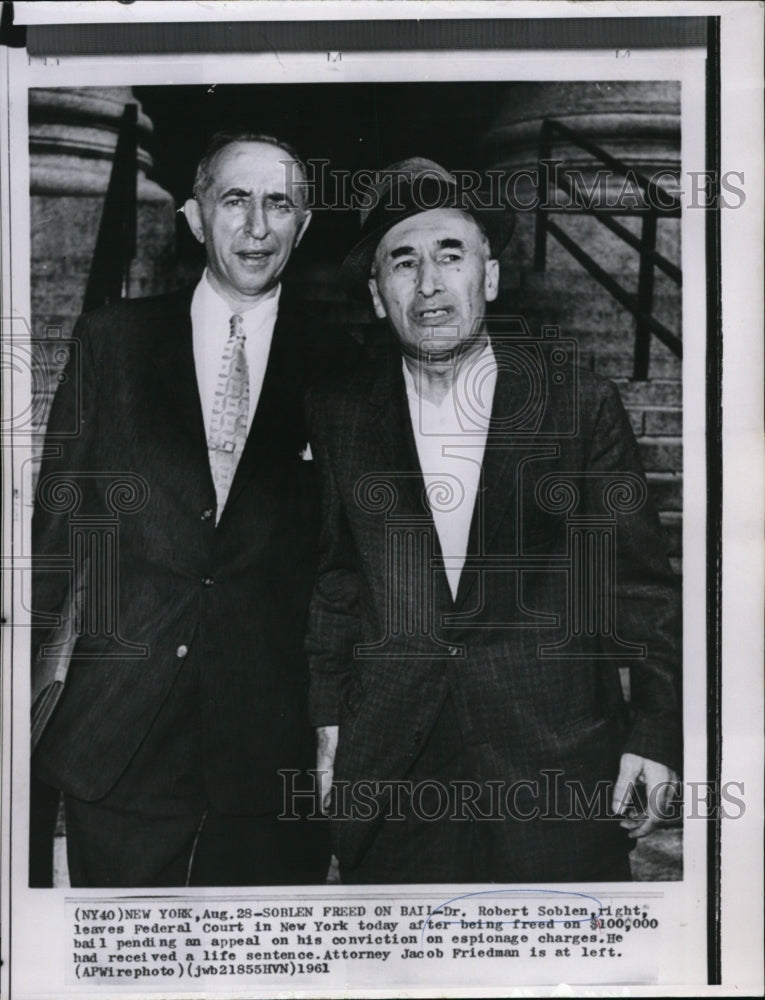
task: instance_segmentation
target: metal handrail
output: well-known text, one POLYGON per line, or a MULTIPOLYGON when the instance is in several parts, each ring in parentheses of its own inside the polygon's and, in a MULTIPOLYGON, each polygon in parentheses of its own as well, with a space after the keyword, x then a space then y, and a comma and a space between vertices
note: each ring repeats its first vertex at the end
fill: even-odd
MULTIPOLYGON (((534 261, 536 270, 545 270, 547 233, 553 236, 636 320, 633 379, 644 380, 648 377, 651 335, 655 336, 678 357, 682 357, 682 341, 653 315, 654 270, 658 267, 678 286, 682 284, 682 273, 679 267, 655 249, 658 217, 680 217, 681 203, 676 196, 659 187, 653 179, 645 176, 585 137, 560 122, 548 119, 542 123, 539 147, 539 183, 534 261), (644 207, 628 209, 621 208, 618 214, 639 214, 642 218, 641 237, 637 236, 614 219, 615 210, 608 207, 580 206, 552 207, 549 203, 549 175, 540 165, 550 162, 553 133, 561 135, 619 175, 628 176, 636 182, 646 203, 644 207), (640 255, 637 296, 630 292, 608 273, 559 226, 547 217, 550 213, 572 211, 591 215, 640 255), (543 174, 545 178, 545 190, 541 190, 543 174)), ((575 186, 556 171, 556 184, 570 199, 575 200, 575 186)))
POLYGON ((106 194, 83 304, 83 312, 103 304, 121 299, 127 293, 130 274, 130 265, 136 251, 137 201, 137 151, 138 147, 137 104, 131 103, 124 106, 108 188, 106 194))

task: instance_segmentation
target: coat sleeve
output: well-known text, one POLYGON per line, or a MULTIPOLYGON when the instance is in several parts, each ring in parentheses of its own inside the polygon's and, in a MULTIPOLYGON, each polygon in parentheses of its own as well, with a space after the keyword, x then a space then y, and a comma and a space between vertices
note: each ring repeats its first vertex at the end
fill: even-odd
POLYGON ((312 724, 317 727, 339 724, 341 701, 353 669, 353 650, 360 633, 359 598, 359 577, 354 546, 327 444, 327 421, 323 414, 318 394, 309 393, 307 405, 308 432, 314 459, 317 465, 321 492, 321 525, 317 576, 309 608, 309 619, 306 643, 310 672, 309 713, 312 724))
POLYGON ((623 750, 666 764, 679 772, 682 758, 681 665, 680 640, 681 626, 679 585, 668 561, 662 529, 648 491, 636 441, 616 388, 609 383, 601 383, 601 396, 590 444, 587 471, 597 475, 585 477, 586 488, 599 490, 599 498, 591 501, 602 505, 603 487, 611 476, 616 489, 626 480, 635 486, 638 495, 632 500, 629 486, 611 500, 615 519, 616 631, 620 639, 644 647, 643 655, 620 662, 630 667, 630 726, 623 750))

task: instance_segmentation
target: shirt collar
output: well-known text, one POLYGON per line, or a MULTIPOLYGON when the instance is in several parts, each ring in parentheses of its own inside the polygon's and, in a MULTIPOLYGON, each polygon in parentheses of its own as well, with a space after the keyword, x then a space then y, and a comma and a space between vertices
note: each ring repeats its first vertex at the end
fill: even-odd
POLYGON ((471 409, 478 414, 489 416, 491 412, 493 392, 497 369, 496 359, 489 338, 481 353, 467 364, 460 366, 455 380, 439 406, 431 403, 420 396, 413 376, 403 356, 402 365, 407 395, 411 401, 416 401, 418 406, 440 408, 454 405, 455 399, 470 400, 471 409), (474 384, 477 378, 482 383, 480 392, 474 391, 474 384))
MULTIPOLYGON (((194 295, 194 303, 212 323, 212 328, 227 331, 233 311, 230 306, 210 283, 208 267, 204 272, 194 295)), ((281 292, 280 283, 263 298, 259 299, 250 307, 238 313, 243 317, 245 329, 249 332, 260 328, 276 318, 281 292)))

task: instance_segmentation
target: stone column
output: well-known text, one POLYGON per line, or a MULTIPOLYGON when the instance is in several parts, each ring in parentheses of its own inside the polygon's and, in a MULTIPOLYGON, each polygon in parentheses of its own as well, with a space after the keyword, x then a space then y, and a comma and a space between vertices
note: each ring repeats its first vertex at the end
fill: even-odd
MULTIPOLYGON (((67 342, 81 309, 110 175, 123 109, 127 103, 138 103, 129 87, 107 88, 42 88, 29 90, 31 282, 33 354, 35 361, 32 382, 32 429, 44 430, 57 378, 67 356, 67 342)), ((142 145, 153 129, 150 121, 138 108, 137 223, 136 256, 131 267, 129 297, 161 292, 170 286, 174 256, 175 227, 173 198, 145 175, 153 161, 142 145)), ((44 802, 36 785, 31 803, 33 829, 38 830, 36 819, 43 825, 32 845, 38 873, 34 884, 50 884, 51 847, 50 838, 55 817, 57 795, 44 802)), ((53 885, 68 885, 63 834, 63 817, 58 815, 53 851, 53 885)), ((37 471, 37 460, 25 474, 22 502, 30 514, 37 471)), ((38 456, 43 440, 40 432, 35 439, 35 452, 38 456)))
MULTIPOLYGON (((502 297, 505 310, 522 314, 532 332, 539 334, 542 324, 559 325, 561 337, 576 340, 580 364, 617 381, 638 440, 651 491, 662 518, 668 551, 677 572, 681 566, 682 536, 681 361, 666 347, 651 336, 648 381, 632 381, 636 320, 556 240, 548 236, 544 271, 534 271, 536 211, 519 211, 516 232, 502 259, 502 297)), ((662 187, 678 193, 680 177, 680 85, 671 81, 585 82, 508 84, 495 119, 485 135, 482 149, 485 166, 510 174, 537 170, 541 125, 546 118, 561 122, 644 176, 663 176, 662 187)), ((637 293, 639 255, 589 214, 555 214, 550 217, 629 292, 637 293)), ((655 268, 654 315, 679 338, 682 329, 681 288, 655 268)), ((561 170, 580 171, 584 186, 591 188, 598 165, 590 155, 559 136, 550 148, 551 159, 562 161, 561 170)), ((657 251, 680 266, 680 218, 658 218, 657 251)), ((529 205, 537 192, 529 175, 516 187, 517 198, 529 205)), ((622 214, 615 220, 640 236, 641 218, 622 214)), ((609 203, 624 182, 614 175, 601 190, 609 203)))
MULTIPOLYGON (((522 167, 535 164, 541 123, 545 119, 555 119, 602 146, 613 155, 644 172, 651 172, 661 167, 679 169, 680 89, 676 82, 649 82, 635 81, 603 82, 575 81, 562 83, 528 83, 508 85, 505 100, 485 138, 486 146, 494 146, 497 165, 522 167)), ((556 147, 567 164, 588 166, 593 162, 588 154, 563 141, 556 147)))
MULTIPOLYGON (((48 402, 61 362, 60 342, 69 337, 82 305, 124 107, 129 103, 138 103, 129 87, 41 88, 29 90, 32 332, 43 373, 40 390, 48 402)), ((173 198, 146 175, 153 161, 142 145, 153 130, 151 122, 138 106, 137 240, 136 256, 131 267, 129 297, 159 293, 170 287, 174 257, 175 226, 173 198)), ((48 405, 35 406, 40 425, 47 419, 48 405)))
MULTIPOLYGON (((676 192, 680 168, 680 88, 675 82, 584 82, 509 84, 506 97, 484 139, 483 152, 487 167, 522 177, 514 190, 521 204, 532 204, 537 191, 530 175, 537 170, 541 126, 544 119, 553 119, 572 129, 643 175, 664 177, 660 186, 676 192)), ((522 311, 533 331, 543 323, 560 324, 562 336, 573 335, 579 338, 583 361, 609 376, 630 375, 634 320, 554 239, 548 237, 545 273, 537 274, 533 269, 536 211, 519 211, 516 233, 503 259, 503 286, 509 301, 522 311)), ((638 253, 612 234, 592 216, 555 214, 551 217, 604 268, 632 292, 637 291, 638 253)), ((597 170, 605 169, 591 155, 558 136, 551 147, 551 159, 562 161, 561 171, 579 170, 585 190, 592 188, 597 170)), ((655 273, 655 301, 658 318, 676 334, 680 333, 680 290, 658 269, 655 273)), ((656 249, 677 264, 680 260, 680 219, 659 219, 656 249)), ((653 337, 651 376, 679 375, 679 362, 653 337)), ((599 190, 610 204, 623 185, 623 179, 613 174, 599 190)), ((639 236, 641 219, 623 215, 616 220, 639 236)))

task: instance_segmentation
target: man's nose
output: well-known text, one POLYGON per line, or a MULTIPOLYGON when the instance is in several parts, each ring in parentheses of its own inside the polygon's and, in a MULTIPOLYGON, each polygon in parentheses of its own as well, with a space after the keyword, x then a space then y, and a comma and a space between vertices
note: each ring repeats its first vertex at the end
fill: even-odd
POLYGON ((425 297, 429 297, 433 295, 437 292, 443 290, 440 270, 435 262, 425 257, 422 261, 418 270, 417 283, 417 291, 425 297))
POLYGON ((245 220, 245 232, 252 237, 256 239, 262 239, 267 235, 269 230, 268 217, 264 205, 255 199, 249 206, 245 220))

